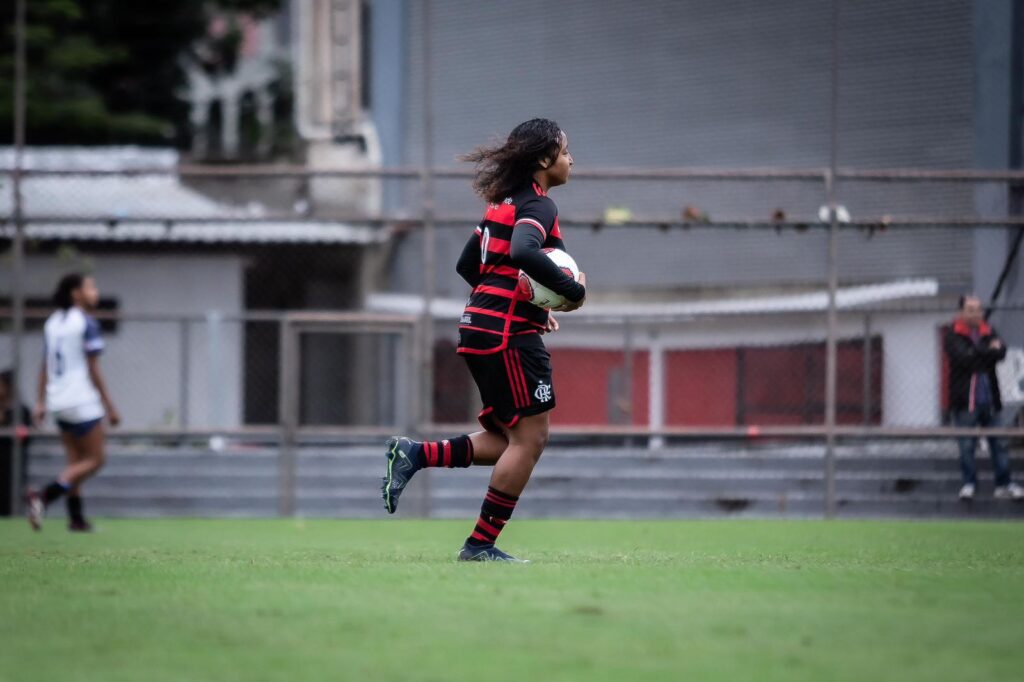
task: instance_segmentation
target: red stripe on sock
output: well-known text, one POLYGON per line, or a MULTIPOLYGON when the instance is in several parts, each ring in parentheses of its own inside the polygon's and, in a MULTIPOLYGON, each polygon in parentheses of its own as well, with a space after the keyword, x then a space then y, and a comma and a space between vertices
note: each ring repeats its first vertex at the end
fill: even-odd
POLYGON ((490 534, 493 538, 497 538, 501 531, 501 528, 495 526, 489 523, 482 518, 484 517, 480 517, 477 522, 477 528, 482 528, 486 532, 490 534))
POLYGON ((475 540, 490 544, 493 544, 495 538, 485 536, 478 532, 474 530, 470 537, 475 540))
POLYGON ((512 509, 516 506, 514 502, 510 502, 494 496, 490 492, 485 496, 485 500, 489 501, 500 506, 512 509))
POLYGON ((494 486, 488 486, 487 492, 495 495, 510 502, 514 502, 518 501, 519 497, 510 494, 493 487, 494 486))
POLYGON ((443 443, 443 465, 446 467, 451 467, 451 443, 446 439, 443 443))

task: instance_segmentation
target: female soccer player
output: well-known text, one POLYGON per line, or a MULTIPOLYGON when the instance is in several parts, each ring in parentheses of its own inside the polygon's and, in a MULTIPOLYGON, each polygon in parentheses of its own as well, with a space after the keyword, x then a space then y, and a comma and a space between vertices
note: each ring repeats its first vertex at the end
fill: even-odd
POLYGON ((458 555, 460 561, 521 561, 495 548, 495 541, 511 515, 548 440, 550 410, 555 406, 550 359, 540 334, 558 330, 558 324, 546 310, 530 304, 517 290, 519 269, 543 285, 563 295, 568 302, 557 310, 570 312, 582 306, 586 295, 584 274, 578 282, 554 265, 541 249, 564 248, 555 206, 547 191, 567 182, 573 162, 565 134, 553 120, 533 119, 514 128, 503 145, 477 149, 463 158, 477 164, 474 188, 488 203, 485 215, 465 247, 455 269, 474 288, 460 321, 459 353, 465 358, 482 398, 484 408, 478 417, 485 430, 438 442, 417 442, 407 438, 393 438, 387 442, 387 469, 382 489, 386 510, 393 514, 408 480, 421 468, 493 465, 493 472, 477 524, 458 555))
POLYGON ((111 400, 99 368, 99 356, 104 347, 98 322, 87 312, 95 309, 99 295, 94 279, 80 274, 69 274, 60 280, 53 298, 57 309, 44 324, 45 351, 39 379, 38 399, 33 414, 35 421, 40 424, 48 411, 52 413, 60 430, 68 464, 58 477, 40 492, 30 489, 27 494, 27 513, 29 522, 35 530, 40 530, 45 507, 65 494, 70 531, 89 532, 92 526, 84 517, 80 486, 101 468, 104 462, 104 433, 101 422, 105 415, 114 427, 121 420, 111 400))

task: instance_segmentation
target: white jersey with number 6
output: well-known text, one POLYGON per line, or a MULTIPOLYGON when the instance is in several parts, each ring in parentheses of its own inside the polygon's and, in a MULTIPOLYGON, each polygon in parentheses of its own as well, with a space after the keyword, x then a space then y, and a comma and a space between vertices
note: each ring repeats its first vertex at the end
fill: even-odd
POLYGON ((76 306, 65 310, 58 310, 47 319, 44 329, 47 377, 46 397, 47 411, 54 413, 89 405, 101 405, 100 396, 90 377, 87 357, 103 352, 104 344, 97 321, 76 306))

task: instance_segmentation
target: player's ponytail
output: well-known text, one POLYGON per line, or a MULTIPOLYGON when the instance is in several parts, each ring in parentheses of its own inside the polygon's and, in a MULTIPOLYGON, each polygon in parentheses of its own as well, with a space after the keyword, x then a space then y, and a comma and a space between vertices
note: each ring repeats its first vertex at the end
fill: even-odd
POLYGON ((53 302, 55 306, 63 310, 67 310, 74 305, 72 293, 81 287, 85 277, 80 273, 72 273, 64 276, 59 282, 53 296, 53 302))
POLYGON ((552 160, 558 156, 561 143, 561 130, 555 121, 538 118, 521 123, 513 129, 504 144, 491 147, 480 147, 462 156, 461 160, 476 163, 476 175, 473 182, 474 190, 488 202, 499 203, 532 178, 534 172, 541 168, 540 162, 545 159, 552 160))

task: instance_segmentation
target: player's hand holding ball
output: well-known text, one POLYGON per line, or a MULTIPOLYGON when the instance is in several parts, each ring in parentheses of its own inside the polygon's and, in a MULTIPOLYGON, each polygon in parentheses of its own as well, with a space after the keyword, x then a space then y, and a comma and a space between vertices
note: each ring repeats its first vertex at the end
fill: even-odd
MULTIPOLYGON (((587 296, 583 295, 585 297, 576 302, 566 301, 563 305, 550 309, 559 312, 570 312, 578 309, 583 306, 587 296)), ((578 283, 585 287, 586 285, 586 276, 584 272, 579 272, 578 283)))

